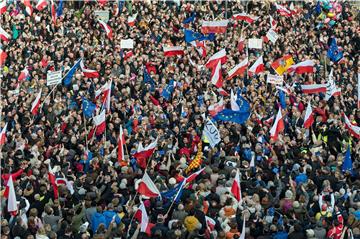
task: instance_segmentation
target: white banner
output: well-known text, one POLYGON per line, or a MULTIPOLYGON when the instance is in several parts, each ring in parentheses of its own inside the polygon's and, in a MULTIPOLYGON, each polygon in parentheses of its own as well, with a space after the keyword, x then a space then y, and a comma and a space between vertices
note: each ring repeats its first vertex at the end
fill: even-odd
POLYGON ((133 49, 134 47, 134 43, 133 39, 122 39, 120 44, 120 48, 123 49, 133 49))
POLYGON ((271 29, 267 32, 266 37, 273 43, 275 43, 279 37, 277 33, 272 29, 271 29))
POLYGON ((94 11, 95 16, 98 16, 98 18, 106 23, 108 22, 109 18, 109 11, 107 10, 98 10, 94 11))
POLYGON ((61 70, 59 71, 48 71, 47 74, 47 86, 55 85, 61 83, 62 79, 62 72, 61 70))
POLYGON ((278 85, 283 85, 284 78, 283 76, 279 76, 270 74, 267 74, 267 83, 278 85))
POLYGON ((214 124, 210 119, 207 119, 206 123, 204 127, 203 134, 206 138, 206 139, 209 143, 212 148, 221 141, 221 137, 219 131, 214 124))
POLYGON ((248 46, 248 48, 258 49, 262 49, 262 45, 263 41, 262 39, 251 38, 253 39, 249 39, 248 46))

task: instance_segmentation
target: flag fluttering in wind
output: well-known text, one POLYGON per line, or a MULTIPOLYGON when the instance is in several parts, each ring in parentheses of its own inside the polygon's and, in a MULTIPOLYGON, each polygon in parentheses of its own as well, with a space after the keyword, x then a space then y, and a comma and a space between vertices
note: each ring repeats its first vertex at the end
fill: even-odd
POLYGON ((292 14, 292 12, 290 10, 283 6, 276 3, 274 3, 274 4, 276 8, 278 13, 282 16, 290 17, 292 14))
POLYGON ((8 123, 6 123, 4 127, 1 129, 0 136, 0 145, 1 145, 5 144, 6 138, 7 127, 8 123))
POLYGON ((225 49, 223 49, 217 52, 209 58, 206 64, 205 65, 206 68, 212 68, 216 67, 219 61, 220 61, 222 65, 226 63, 227 59, 226 53, 225 49))
POLYGON ((310 84, 308 85, 302 85, 300 86, 302 90, 303 93, 306 94, 324 93, 326 92, 326 84, 310 84))
POLYGON ((138 163, 141 168, 146 168, 147 163, 147 159, 152 155, 155 150, 157 146, 158 139, 156 139, 146 147, 144 149, 140 141, 137 151, 137 152, 132 156, 136 158, 138 163))
POLYGON ((228 72, 228 75, 227 80, 229 80, 239 75, 245 74, 244 73, 246 70, 248 66, 248 58, 246 57, 245 59, 238 64, 228 72))
POLYGON ((275 119, 275 121, 270 131, 270 135, 273 140, 276 141, 278 138, 278 134, 283 131, 285 127, 284 128, 284 123, 281 110, 282 110, 280 106, 277 115, 275 119))
POLYGON ((345 172, 351 172, 351 174, 353 169, 352 162, 350 149, 350 145, 348 145, 344 160, 342 166, 342 171, 345 172))
POLYGON ((161 197, 160 191, 158 189, 155 184, 147 173, 146 170, 138 186, 137 191, 139 194, 148 197, 161 197))
POLYGON ((216 67, 214 68, 213 69, 211 75, 211 80, 212 84, 216 86, 218 88, 222 88, 223 84, 223 80, 221 68, 221 63, 219 60, 218 63, 216 67))
POLYGON ((254 16, 244 13, 240 13, 238 14, 234 14, 232 17, 233 19, 238 20, 244 21, 250 24, 256 21, 259 17, 254 16))
POLYGON ((310 101, 309 101, 306 109, 304 121, 304 128, 310 128, 314 121, 314 117, 312 107, 310 101))
POLYGON ((218 21, 204 21, 202 22, 201 31, 204 34, 215 33, 217 34, 226 33, 228 22, 229 24, 229 20, 220 20, 218 21))
POLYGON ((71 69, 70 67, 70 69, 67 73, 63 79, 63 82, 65 86, 69 86, 71 84, 73 76, 80 65, 80 64, 82 60, 80 57, 75 63, 71 69))
POLYGON ((14 216, 17 215, 18 208, 17 203, 15 189, 13 183, 13 179, 11 175, 7 183, 8 190, 9 188, 8 194, 7 201, 8 199, 7 206, 7 210, 10 214, 14 216))
POLYGON ((113 34, 112 36, 113 32, 109 25, 108 25, 103 21, 99 19, 98 20, 101 26, 105 31, 108 38, 111 40, 113 36, 113 34))
POLYGON ((120 164, 125 161, 124 146, 125 148, 125 137, 122 126, 120 126, 120 132, 118 138, 118 161, 120 164))
POLYGON ((30 16, 32 16, 33 12, 33 8, 31 4, 31 0, 23 0, 23 4, 25 5, 25 9, 26 13, 30 16))
POLYGON ((355 138, 360 139, 360 127, 355 125, 351 123, 348 117, 344 114, 343 113, 345 123, 345 127, 349 130, 350 134, 354 136, 355 138))
POLYGON ((241 191, 240 180, 240 173, 239 169, 237 169, 235 177, 231 188, 231 192, 234 196, 237 201, 240 202, 242 201, 241 191))
POLYGON ((32 104, 31 108, 31 112, 33 115, 37 115, 38 114, 38 110, 40 106, 41 100, 40 102, 42 91, 42 90, 41 88, 37 96, 32 104))
POLYGON ((293 65, 294 63, 294 61, 291 55, 286 55, 274 61, 271 65, 272 68, 276 71, 278 75, 282 75, 283 73, 287 71, 287 69, 293 65))
POLYGON ((7 10, 7 5, 6 4, 7 0, 1 0, 0 3, 0 14, 2 14, 6 12, 7 10))
POLYGON ((92 70, 85 67, 83 61, 80 61, 80 65, 83 75, 88 78, 99 78, 100 75, 99 74, 96 70, 92 70))
POLYGON ((39 0, 36 5, 36 9, 39 11, 41 11, 46 7, 48 3, 47 4, 47 0, 39 0))
POLYGON ((249 75, 253 75, 253 74, 257 75, 260 74, 260 73, 265 71, 265 68, 263 60, 263 56, 260 56, 255 62, 249 69, 248 72, 249 70, 249 75))
POLYGON ((167 57, 175 56, 180 55, 184 55, 184 51, 183 47, 179 46, 175 46, 169 47, 163 46, 164 56, 167 57))
POLYGON ((100 135, 105 132, 106 126, 106 115, 105 110, 101 110, 103 111, 98 115, 94 117, 93 116, 93 121, 96 128, 96 132, 95 130, 96 135, 100 135))
POLYGON ((11 39, 11 35, 9 34, 0 26, 0 39, 4 41, 10 41, 11 39))
POLYGON ((287 72, 295 72, 297 74, 314 73, 315 67, 314 69, 315 62, 312 60, 305 60, 305 61, 298 63, 288 68, 287 72))

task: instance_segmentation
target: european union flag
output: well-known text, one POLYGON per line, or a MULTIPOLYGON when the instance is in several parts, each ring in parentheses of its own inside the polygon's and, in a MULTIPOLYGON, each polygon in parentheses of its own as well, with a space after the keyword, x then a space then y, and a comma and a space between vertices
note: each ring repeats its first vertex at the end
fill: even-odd
POLYGON ((60 17, 62 15, 63 11, 63 1, 65 0, 60 0, 59 3, 58 8, 57 6, 56 13, 57 17, 60 17))
POLYGON ((195 32, 191 30, 185 29, 184 32, 185 40, 188 44, 189 43, 193 41, 197 41, 195 40, 201 41, 205 40, 214 41, 215 39, 215 34, 213 33, 211 33, 208 35, 207 36, 197 32, 195 32))
POLYGON ((286 99, 285 94, 283 90, 279 90, 279 98, 280 104, 282 109, 286 109, 286 99))
POLYGON ((340 51, 336 43, 336 39, 331 37, 330 44, 329 48, 327 52, 327 56, 329 57, 331 61, 336 62, 337 62, 343 58, 343 52, 340 51))
POLYGON ((317 4, 314 11, 318 16, 321 12, 321 10, 320 1, 317 1, 317 4))
POLYGON ((183 24, 187 24, 193 22, 195 20, 196 14, 195 12, 193 13, 192 14, 189 18, 186 18, 183 22, 183 24))
POLYGON ((123 8, 125 1, 126 0, 119 0, 117 6, 118 4, 119 14, 120 15, 123 9, 123 8))
POLYGON ((151 77, 149 73, 147 71, 145 67, 144 70, 143 74, 144 80, 144 82, 151 85, 151 91, 154 91, 155 86, 155 82, 151 77))
POLYGON ((65 76, 63 82, 65 86, 69 86, 71 84, 72 80, 72 78, 75 72, 80 65, 80 63, 82 59, 80 58, 73 66, 68 72, 65 76))
POLYGON ((90 167, 90 163, 93 157, 93 155, 91 151, 90 150, 86 150, 85 154, 85 158, 84 160, 80 160, 80 163, 84 164, 85 168, 84 166, 84 172, 87 173, 90 167))
POLYGON ((350 146, 349 144, 346 152, 345 158, 342 165, 342 171, 344 172, 348 171, 352 173, 353 170, 351 156, 350 150, 350 146))
POLYGON ((82 106, 83 114, 84 114, 86 118, 91 118, 95 109, 96 109, 96 105, 84 97, 82 97, 82 106))
POLYGON ((170 80, 169 84, 164 88, 166 89, 163 89, 162 94, 161 96, 167 100, 168 101, 169 101, 171 97, 174 90, 174 80, 172 80, 174 79, 170 80))
POLYGON ((240 95, 238 95, 237 103, 239 106, 239 111, 234 111, 229 109, 225 109, 221 111, 216 115, 213 118, 216 120, 228 121, 240 124, 243 124, 250 116, 250 106, 248 102, 240 95))
POLYGON ((184 180, 175 187, 165 192, 161 193, 161 197, 164 198, 168 199, 170 201, 175 201, 175 203, 178 203, 180 201, 183 191, 183 189, 185 185, 185 180, 184 180))

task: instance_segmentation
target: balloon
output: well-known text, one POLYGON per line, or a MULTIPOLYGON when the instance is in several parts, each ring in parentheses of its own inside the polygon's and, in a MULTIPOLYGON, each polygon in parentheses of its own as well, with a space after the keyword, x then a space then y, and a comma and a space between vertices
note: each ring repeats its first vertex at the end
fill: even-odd
POLYGON ((330 18, 326 18, 324 21, 324 23, 329 23, 330 22, 330 18))
POLYGON ((333 26, 336 22, 333 20, 332 19, 329 23, 330 26, 333 26))
POLYGON ((335 15, 335 13, 331 12, 330 12, 326 15, 330 18, 333 18, 335 15))

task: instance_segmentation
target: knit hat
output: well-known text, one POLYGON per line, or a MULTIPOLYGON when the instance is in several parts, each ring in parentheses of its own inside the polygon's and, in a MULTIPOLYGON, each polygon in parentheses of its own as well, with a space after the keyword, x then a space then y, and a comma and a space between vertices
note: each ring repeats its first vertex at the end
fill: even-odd
POLYGON ((285 193, 285 198, 291 199, 293 197, 293 193, 289 190, 288 189, 285 193))

